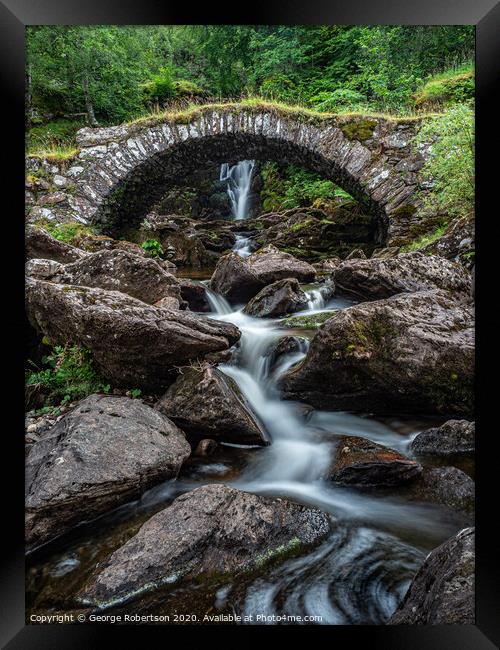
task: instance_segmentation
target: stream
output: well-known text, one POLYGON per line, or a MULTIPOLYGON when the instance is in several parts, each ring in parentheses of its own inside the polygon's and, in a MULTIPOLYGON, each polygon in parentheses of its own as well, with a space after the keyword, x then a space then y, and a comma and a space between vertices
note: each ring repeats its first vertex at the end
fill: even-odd
MULTIPOLYGON (((329 537, 320 546, 302 556, 291 558, 262 575, 208 587, 186 585, 131 604, 128 610, 168 613, 173 611, 252 614, 268 616, 267 622, 278 623, 280 616, 311 616, 313 622, 328 624, 384 624, 394 611, 428 552, 465 526, 463 518, 444 507, 408 502, 401 498, 376 495, 336 485, 325 478, 336 442, 341 435, 357 435, 405 453, 417 432, 443 422, 438 418, 391 416, 381 417, 337 411, 317 410, 301 403, 282 400, 278 386, 281 375, 306 355, 312 332, 280 326, 281 319, 258 319, 243 314, 243 305, 235 307, 207 288, 211 312, 204 316, 233 323, 241 330, 241 339, 230 363, 219 365, 220 370, 234 379, 272 443, 266 447, 252 448, 224 443, 213 457, 188 459, 177 481, 168 481, 147 491, 141 498, 74 530, 63 539, 29 559, 27 592, 31 611, 61 611, 61 606, 74 607, 72 597, 97 564, 137 532, 142 523, 180 494, 205 484, 219 481, 256 494, 286 498, 329 512, 336 522, 329 537), (300 336, 299 350, 283 356, 272 366, 268 352, 283 336, 300 336)), ((308 308, 297 315, 344 309, 355 303, 341 296, 328 297, 324 282, 303 287, 308 296, 308 308)), ((252 167, 249 160, 242 170, 226 167, 220 176, 245 180, 248 189, 252 167)), ((233 248, 242 257, 250 254, 251 242, 240 233, 233 248)), ((231 187, 235 198, 234 219, 245 213, 237 201, 245 201, 249 194, 231 187)))

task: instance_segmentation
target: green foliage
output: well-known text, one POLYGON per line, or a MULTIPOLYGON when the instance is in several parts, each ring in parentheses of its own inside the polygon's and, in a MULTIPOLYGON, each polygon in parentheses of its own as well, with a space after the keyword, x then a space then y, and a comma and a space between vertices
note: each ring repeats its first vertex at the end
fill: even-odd
POLYGON ((423 177, 428 181, 433 183, 432 191, 424 200, 424 207, 431 213, 442 212, 447 214, 452 218, 472 213, 474 209, 475 176, 474 165, 474 113, 469 105, 458 104, 448 109, 446 113, 424 123, 416 139, 416 146, 430 146, 429 158, 422 170, 423 177))
POLYGON ((54 224, 50 222, 43 223, 43 228, 56 239, 62 242, 73 245, 77 245, 79 238, 86 235, 95 234, 92 228, 78 222, 67 222, 58 224, 54 224))
POLYGON ((310 98, 310 103, 318 112, 340 112, 343 110, 358 110, 363 111, 367 106, 366 97, 361 93, 355 90, 348 88, 339 88, 331 92, 323 91, 315 95, 310 98))
POLYGON ((407 252, 419 250, 424 247, 430 244, 436 240, 444 234, 449 224, 445 223, 443 225, 438 227, 437 229, 430 233, 425 234, 418 239, 405 246, 401 247, 401 252, 407 252))
POLYGON ((166 99, 171 98, 175 95, 174 78, 174 72, 172 66, 164 66, 157 72, 159 73, 153 75, 150 81, 141 84, 146 97, 149 99, 166 99))
POLYGON ((262 165, 261 174, 263 182, 261 193, 262 204, 265 212, 279 211, 287 209, 310 206, 315 202, 333 201, 339 197, 352 199, 351 197, 332 182, 321 178, 318 174, 290 165, 283 166, 273 162, 267 162, 262 165))
POLYGON ((161 257, 164 253, 163 247, 159 241, 155 239, 148 239, 142 243, 142 248, 152 256, 155 257, 161 257))
POLYGON ((30 150, 48 150, 51 148, 69 147, 76 148, 75 133, 86 124, 80 120, 59 119, 48 122, 46 125, 35 126, 30 129, 27 135, 27 143, 30 150))
POLYGON ((142 393, 141 389, 135 388, 130 390, 130 395, 134 398, 138 398, 140 397, 142 393))
POLYGON ((39 385, 43 393, 47 396, 44 405, 46 409, 81 399, 95 392, 109 392, 110 384, 105 384, 96 371, 93 364, 90 351, 77 346, 66 347, 55 346, 50 354, 43 358, 44 369, 29 370, 26 375, 26 385, 39 385))
POLYGON ((422 87, 418 89, 414 96, 416 106, 438 107, 455 103, 460 103, 473 102, 475 87, 474 68, 472 63, 468 63, 463 65, 456 69, 452 68, 443 72, 433 75, 430 78, 422 87))

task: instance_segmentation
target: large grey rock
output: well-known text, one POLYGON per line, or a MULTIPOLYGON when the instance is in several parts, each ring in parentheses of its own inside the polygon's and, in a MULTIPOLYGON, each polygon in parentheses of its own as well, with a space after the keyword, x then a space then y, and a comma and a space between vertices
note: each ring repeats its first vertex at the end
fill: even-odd
POLYGON ((221 257, 218 262, 210 281, 210 288, 230 301, 235 302, 245 302, 257 294, 265 285, 253 272, 248 265, 247 261, 235 253, 231 252, 221 257))
POLYGON ((474 262, 475 246, 475 220, 474 216, 464 216, 451 222, 443 235, 420 250, 424 253, 429 254, 438 255, 461 263, 468 268, 471 268, 474 262))
POLYGON ((104 250, 90 254, 74 263, 63 265, 45 260, 29 260, 26 265, 26 274, 32 277, 57 283, 99 288, 118 291, 149 304, 156 303, 166 297, 175 298, 178 302, 181 298, 181 289, 176 277, 164 270, 157 261, 147 257, 134 254, 123 250, 104 250))
POLYGON ((431 552, 414 578, 403 600, 396 611, 389 620, 387 624, 420 625, 431 625, 436 624, 455 625, 475 624, 475 528, 466 528, 431 552))
POLYGON ((138 387, 147 390, 158 390, 172 383, 174 367, 182 366, 209 353, 225 351, 239 339, 240 333, 235 326, 184 311, 157 308, 115 291, 71 285, 56 284, 28 278, 26 284, 26 310, 31 325, 55 344, 77 344, 90 349, 98 370, 116 386, 138 387))
POLYGON ((415 501, 433 503, 443 505, 469 516, 473 515, 475 504, 475 483, 466 473, 455 467, 426 467, 414 482, 398 493, 398 496, 415 501))
POLYGON ((422 456, 437 456, 442 457, 462 455, 470 455, 474 454, 475 448, 475 423, 465 420, 449 420, 439 427, 429 429, 418 434, 413 440, 410 445, 410 449, 415 455, 422 456))
POLYGON ((97 575, 92 578, 80 594, 79 599, 83 604, 106 608, 126 601, 166 584, 173 584, 181 578, 190 578, 229 575, 263 567, 269 561, 318 543, 326 536, 330 528, 330 519, 325 513, 279 499, 270 499, 243 492, 224 485, 216 484, 201 487, 179 497, 167 508, 159 512, 146 522, 135 536, 115 552, 99 567, 97 575))
POLYGON ((282 381, 283 392, 288 398, 302 400, 320 408, 383 411, 398 409, 419 413, 470 414, 473 407, 474 383, 474 313, 470 304, 453 300, 447 293, 435 290, 395 296, 389 299, 360 304, 337 312, 323 324, 311 342, 308 354, 301 364, 286 373, 282 381))
POLYGON ((85 257, 87 253, 75 247, 60 241, 51 236, 48 232, 43 229, 32 225, 27 225, 25 232, 25 253, 27 259, 44 259, 53 260, 64 264, 74 262, 85 257))
POLYGON ((288 278, 295 278, 300 282, 304 283, 313 281, 315 279, 316 271, 313 266, 306 262, 298 259, 288 253, 280 251, 271 244, 251 254, 246 260, 251 272, 265 285, 288 278))
POLYGON ((87 256, 81 260, 66 266, 62 275, 54 280, 61 283, 119 291, 149 304, 154 303, 165 297, 181 298, 180 286, 176 278, 161 267, 158 262, 152 259, 122 250, 104 250, 87 256))
POLYGON ((76 524, 91 519, 137 495, 156 482, 176 477, 183 462, 190 454, 190 447, 183 433, 165 416, 137 400, 120 397, 93 395, 82 401, 58 422, 33 445, 26 461, 26 539, 29 546, 39 545, 65 532, 76 524))
POLYGON ((253 298, 248 302, 243 311, 247 314, 256 317, 277 317, 296 312, 307 307, 308 300, 307 296, 300 288, 299 282, 294 278, 289 278, 277 281, 265 287, 253 298))
POLYGON ((398 293, 440 289, 466 294, 470 293, 471 281, 470 275, 462 265, 450 261, 442 257, 426 255, 419 252, 411 252, 385 258, 355 259, 346 260, 334 270, 334 279, 338 289, 357 295, 365 299, 374 300, 390 297, 398 293))
POLYGON ((329 473, 331 480, 342 484, 375 487, 400 485, 416 478, 422 471, 422 467, 416 462, 407 458, 398 452, 364 438, 353 436, 340 436, 336 441, 334 453, 329 473))
POLYGON ((197 439, 211 437, 221 441, 242 444, 267 444, 267 438, 259 423, 255 419, 237 385, 232 379, 216 368, 206 365, 198 368, 194 367, 183 370, 175 382, 158 402, 156 408, 166 415, 187 433, 197 439))

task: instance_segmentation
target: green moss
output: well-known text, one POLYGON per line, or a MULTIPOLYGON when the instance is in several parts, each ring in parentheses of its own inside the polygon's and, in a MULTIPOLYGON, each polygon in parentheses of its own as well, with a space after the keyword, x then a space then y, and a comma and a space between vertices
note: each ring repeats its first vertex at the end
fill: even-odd
POLYGON ((401 252, 409 252, 419 250, 432 243, 444 234, 449 224, 444 224, 438 227, 437 229, 430 233, 423 235, 417 239, 401 247, 401 252))
POLYGON ((371 138, 377 124, 376 120, 365 119, 367 120, 359 120, 344 124, 340 127, 344 135, 351 140, 355 139, 361 142, 371 138))
POLYGON ((419 108, 435 105, 440 106, 445 106, 453 103, 473 101, 474 97, 475 87, 474 68, 473 63, 468 63, 456 69, 450 69, 441 73, 432 76, 414 95, 415 105, 419 108))
POLYGON ((94 234, 94 229, 91 227, 75 221, 76 222, 68 222, 57 224, 49 222, 45 222, 37 224, 44 228, 50 235, 59 241, 73 245, 77 245, 80 237, 94 234))
POLYGON ((289 328, 312 329, 317 329, 325 322, 335 314, 337 310, 331 310, 331 311, 316 313, 317 314, 295 316, 284 319, 279 324, 280 327, 289 328))
POLYGON ((406 204, 401 206, 395 210, 392 214, 396 217, 404 218, 408 218, 415 214, 417 210, 416 206, 412 204, 406 204))

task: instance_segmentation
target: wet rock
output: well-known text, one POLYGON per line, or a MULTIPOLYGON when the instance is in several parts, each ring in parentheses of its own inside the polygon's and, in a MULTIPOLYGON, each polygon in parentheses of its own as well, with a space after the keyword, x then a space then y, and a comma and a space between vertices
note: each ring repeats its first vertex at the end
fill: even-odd
POLYGON ((27 278, 26 287, 26 311, 31 324, 37 331, 48 338, 52 344, 77 344, 90 349, 97 369, 116 386, 135 386, 147 391, 159 390, 173 382, 174 366, 182 366, 209 353, 227 350, 239 339, 240 333, 234 325, 210 319, 184 311, 159 309, 115 291, 78 286, 55 284, 27 278))
POLYGON ((437 456, 442 457, 474 454, 475 448, 475 423, 465 420, 449 420, 439 427, 429 429, 418 434, 413 440, 410 445, 410 449, 415 455, 422 456, 437 456))
POLYGON ((215 440, 211 439, 202 439, 197 445, 193 455, 197 456, 204 457, 212 455, 220 449, 220 445, 215 440))
POLYGON ((339 257, 332 257, 313 264, 312 266, 320 273, 328 273, 333 271, 343 262, 339 257))
POLYGON ((210 281, 210 288, 215 292, 221 295, 231 302, 245 302, 257 294, 265 285, 263 281, 259 279, 249 266, 248 262, 235 253, 231 252, 221 257, 217 265, 210 281))
POLYGON ((269 373, 273 372, 283 358, 288 355, 296 353, 305 352, 308 346, 308 341, 304 338, 296 336, 284 336, 279 339, 277 343, 270 346, 266 353, 266 357, 268 364, 268 369, 269 373))
POLYGON ((190 310, 198 312, 210 312, 211 310, 210 305, 207 299, 205 287, 201 283, 197 283, 191 280, 181 278, 179 282, 182 299, 187 302, 190 310))
POLYGON ((289 279, 280 280, 269 285, 264 288, 253 298, 248 302, 243 311, 250 316, 259 317, 277 317, 296 312, 306 308, 308 303, 307 295, 300 289, 299 281, 294 278, 287 278, 289 279))
POLYGON ((281 251, 271 245, 269 245, 251 254, 246 261, 252 273, 265 285, 284 279, 290 278, 294 278, 303 283, 312 282, 315 278, 316 271, 310 264, 296 258, 292 255, 281 251))
POLYGON ((431 552, 414 578, 403 600, 387 623, 392 625, 467 624, 475 624, 475 528, 466 528, 431 552))
POLYGON ((473 411, 474 381, 474 317, 472 305, 455 301, 443 291, 427 291, 410 294, 402 294, 385 300, 363 303, 334 313, 322 326, 312 340, 306 357, 301 364, 284 375, 282 386, 285 397, 304 401, 320 408, 358 410, 381 412, 398 409, 410 412, 467 415, 473 411))
POLYGON ((371 486, 371 487, 400 485, 416 478, 422 471, 421 465, 413 460, 408 459, 397 451, 360 437, 352 436, 341 436, 336 442, 333 460, 329 473, 330 479, 340 484, 352 485, 371 486))
POLYGON ((403 491, 398 493, 398 496, 414 501, 435 503, 446 506, 458 512, 468 515, 473 515, 475 500, 475 483, 466 473, 455 467, 426 467, 416 480, 403 491))
POLYGON ((367 257, 365 253, 362 249, 354 249, 349 253, 345 259, 345 260, 362 259, 366 259, 367 257))
POLYGON ((335 269, 334 274, 335 283, 342 291, 355 294, 365 299, 374 300, 386 298, 399 293, 441 289, 461 293, 465 295, 469 293, 471 284, 470 275, 461 265, 449 261, 441 257, 424 255, 419 252, 410 252, 391 257, 345 261, 335 269))
POLYGON ((180 288, 177 280, 174 276, 163 269, 155 260, 120 250, 107 250, 89 255, 77 262, 66 265, 64 272, 56 281, 67 284, 99 288, 118 291, 149 304, 155 303, 166 296, 180 299, 180 288))
POLYGON ((84 604, 105 608, 124 602, 166 584, 173 584, 180 579, 208 578, 212 576, 231 575, 262 568, 272 561, 276 561, 322 541, 331 528, 330 519, 325 513, 279 499, 270 499, 243 492, 224 485, 215 484, 201 487, 179 497, 167 508, 159 512, 146 522, 135 536, 110 556, 99 568, 97 573, 79 595, 79 601, 84 604))
POLYGON ((48 232, 41 228, 30 225, 27 225, 25 233, 25 253, 27 259, 44 259, 53 260, 64 264, 74 262, 87 256, 85 252, 75 247, 60 241, 51 236, 48 232))
POLYGON ((157 404, 156 408, 166 415, 188 434, 196 439, 200 439, 209 435, 217 440, 241 444, 267 444, 267 439, 262 429, 249 409, 244 398, 234 380, 209 364, 198 368, 194 367, 183 370, 182 373, 157 404))
POLYGON ((165 416, 137 400, 127 398, 92 395, 79 403, 74 409, 65 415, 33 445, 26 461, 26 539, 30 546, 39 545, 65 532, 76 524, 90 519, 134 497, 156 482, 176 477, 183 462, 190 454, 190 447, 181 431, 165 416))

